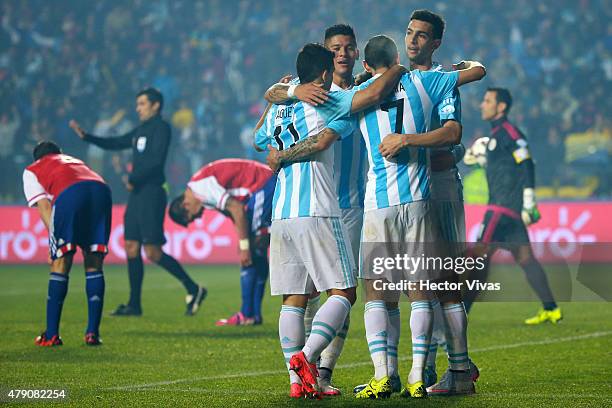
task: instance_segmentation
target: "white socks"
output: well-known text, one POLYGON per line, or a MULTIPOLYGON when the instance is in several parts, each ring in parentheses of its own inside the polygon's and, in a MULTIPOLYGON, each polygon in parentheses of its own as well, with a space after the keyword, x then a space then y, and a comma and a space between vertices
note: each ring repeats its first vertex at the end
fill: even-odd
POLYGON ((401 322, 400 309, 398 307, 394 309, 388 310, 388 314, 389 324, 387 332, 387 341, 388 373, 389 377, 398 375, 398 347, 400 336, 401 322))
POLYGON ((313 319, 311 332, 303 349, 307 360, 312 363, 316 362, 322 351, 327 347, 342 328, 349 313, 351 308, 349 300, 342 296, 332 294, 320 308, 313 319))
POLYGON ((342 327, 338 332, 336 336, 328 346, 323 351, 320 356, 320 367, 327 370, 320 370, 320 377, 326 377, 330 376, 342 351, 349 328, 350 324, 350 314, 348 314, 342 327))
POLYGON ((319 309, 320 295, 313 298, 308 300, 307 306, 305 310, 304 320, 305 332, 306 340, 310 335, 312 327, 312 322, 315 315, 319 309))
POLYGON ((388 325, 388 313, 384 301, 368 301, 365 306, 364 318, 366 333, 366 337, 370 354, 375 370, 375 379, 379 380, 388 375, 388 325))
POLYGON ((469 370, 469 362, 467 344, 467 315, 463 303, 448 303, 441 306, 445 318, 447 333, 447 345, 449 368, 453 370, 469 370))
POLYGON ((413 301, 411 305, 410 325, 412 337, 412 367, 408 377, 408 381, 411 385, 418 381, 423 381, 423 372, 427 355, 428 354, 433 324, 433 310, 429 301, 413 301))
POLYGON ((301 383, 297 375, 293 370, 289 370, 289 363, 291 356, 301 351, 304 345, 304 308, 282 305, 279 320, 279 336, 282 349, 290 378, 290 383, 301 383))

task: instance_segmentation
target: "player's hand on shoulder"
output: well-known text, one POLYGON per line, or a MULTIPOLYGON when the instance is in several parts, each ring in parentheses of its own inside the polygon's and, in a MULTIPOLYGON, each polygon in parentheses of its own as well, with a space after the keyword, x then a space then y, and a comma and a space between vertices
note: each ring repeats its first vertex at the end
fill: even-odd
POLYGON ((307 83, 309 84, 301 84, 297 86, 294 92, 295 97, 299 100, 310 104, 314 106, 325 103, 328 99, 328 91, 324 89, 322 84, 307 83))
POLYGON ((273 172, 277 172, 280 168, 281 164, 281 159, 279 150, 275 148, 271 145, 268 145, 268 149, 269 151, 268 155, 266 159, 268 165, 273 172))
POLYGON ((85 136, 85 133, 78 123, 78 122, 73 119, 69 121, 69 127, 73 129, 82 140, 85 136))

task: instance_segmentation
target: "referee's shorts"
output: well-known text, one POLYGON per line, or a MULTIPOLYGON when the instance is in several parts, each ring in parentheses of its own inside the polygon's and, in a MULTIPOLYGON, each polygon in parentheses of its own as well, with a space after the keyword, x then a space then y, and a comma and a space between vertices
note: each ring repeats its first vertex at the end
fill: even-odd
POLYGON ((162 186, 154 185, 144 185, 134 192, 130 193, 124 217, 124 239, 127 240, 137 241, 144 244, 162 245, 166 243, 163 228, 167 198, 166 190, 162 186))

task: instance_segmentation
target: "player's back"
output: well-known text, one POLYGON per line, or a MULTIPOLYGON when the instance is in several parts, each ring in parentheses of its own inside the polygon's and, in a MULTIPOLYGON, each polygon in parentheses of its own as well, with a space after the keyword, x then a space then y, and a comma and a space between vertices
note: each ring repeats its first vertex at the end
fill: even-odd
POLYGON ((252 194, 264 186, 273 173, 268 167, 261 163, 253 160, 241 159, 223 159, 214 161, 207 164, 194 174, 188 184, 195 191, 199 190, 199 184, 205 189, 208 188, 212 189, 219 186, 225 190, 234 198, 243 202, 247 201, 252 194))
MULTIPOLYGON (((334 153, 332 149, 327 149, 312 156, 311 160, 298 162, 283 166, 279 172, 273 202, 273 219, 280 219, 311 216, 339 216, 338 200, 334 183, 333 168, 334 153)), ((268 113, 262 126, 256 136, 256 143, 260 148, 264 149, 270 144, 281 151, 289 148, 309 137, 316 135, 327 127, 324 117, 312 106, 303 102, 297 102, 292 104, 282 105, 273 105, 268 113)))
POLYGON ((69 155, 61 154, 48 154, 38 160, 27 167, 24 172, 24 183, 26 190, 31 183, 38 183, 45 191, 49 199, 54 200, 66 189, 74 184, 84 181, 93 181, 105 183, 103 178, 91 169, 82 161, 69 155))
MULTIPOLYGON (((365 209, 368 210, 428 199, 430 195, 429 154, 428 149, 415 147, 403 150, 397 157, 386 159, 380 153, 378 146, 389 133, 402 133, 413 134, 426 132, 429 125, 433 108, 439 102, 455 88, 457 74, 445 77, 449 73, 412 71, 402 76, 396 88, 382 104, 368 109, 359 114, 359 124, 368 152, 369 168, 365 200, 365 209)), ((378 78, 376 76, 357 88, 364 89, 378 78)))

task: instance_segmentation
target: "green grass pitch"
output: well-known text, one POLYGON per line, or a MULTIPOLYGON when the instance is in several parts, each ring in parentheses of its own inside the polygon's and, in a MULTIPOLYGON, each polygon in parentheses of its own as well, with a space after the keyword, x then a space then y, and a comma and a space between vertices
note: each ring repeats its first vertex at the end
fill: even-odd
MULTIPOLYGON (((612 405, 612 306, 608 303, 563 303, 565 320, 560 325, 524 326, 522 320, 537 311, 537 303, 480 303, 475 305, 470 317, 469 336, 471 357, 482 370, 476 395, 468 397, 431 397, 426 400, 405 400, 396 395, 385 401, 356 401, 352 395, 352 387, 369 379, 372 374, 364 333, 362 300, 358 300, 352 313, 350 332, 333 380, 345 392, 341 398, 319 401, 293 401, 288 398, 288 380, 277 335, 277 322, 280 299, 267 296, 264 301, 264 325, 252 327, 214 327, 215 319, 228 316, 239 307, 238 268, 229 266, 187 267, 197 280, 208 287, 209 295, 196 317, 184 317, 184 292, 179 283, 157 267, 147 266, 145 275, 143 302, 144 315, 139 318, 114 318, 107 316, 110 310, 128 298, 126 267, 107 267, 105 310, 101 333, 105 345, 98 348, 86 348, 82 339, 86 321, 83 269, 77 264, 71 275, 69 291, 62 318, 61 331, 65 346, 51 349, 35 347, 32 340, 44 328, 47 279, 47 266, 2 266, 0 270, 0 388, 5 389, 68 389, 70 398, 58 406, 110 406, 114 407, 171 406, 328 406, 347 405, 372 406, 455 407, 528 406, 599 407, 612 405)), ((402 305, 402 337, 400 343, 400 372, 404 380, 410 363, 409 304, 402 305)), ((445 369, 444 352, 438 353, 438 373, 445 369)), ((525 279, 518 270, 517 279, 525 279)))

